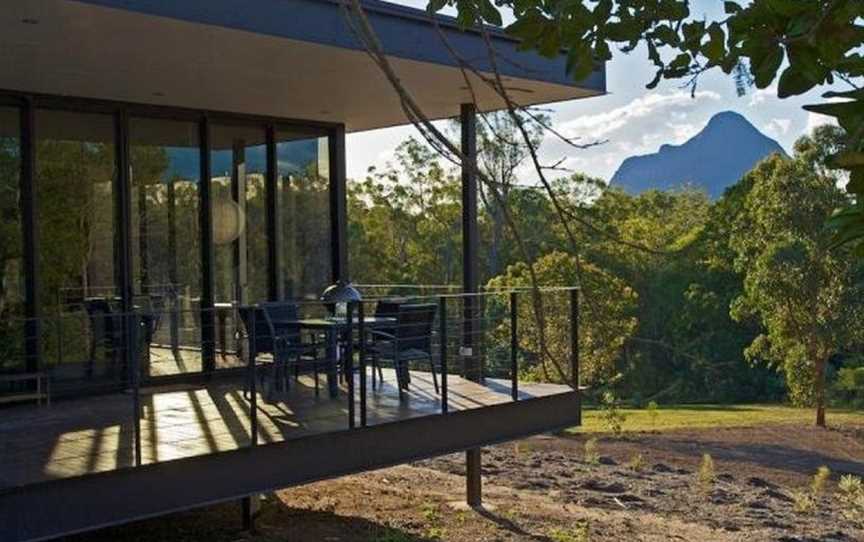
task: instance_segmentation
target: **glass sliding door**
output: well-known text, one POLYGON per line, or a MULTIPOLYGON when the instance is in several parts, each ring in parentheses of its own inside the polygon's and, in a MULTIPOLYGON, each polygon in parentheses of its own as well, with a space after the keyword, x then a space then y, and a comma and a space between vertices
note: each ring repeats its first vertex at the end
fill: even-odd
POLYGON ((225 366, 243 362, 238 355, 241 344, 233 342, 239 327, 237 307, 267 300, 267 274, 266 191, 265 183, 267 163, 266 152, 266 132, 263 125, 211 124, 211 190, 213 225, 217 365, 225 366))
POLYGON ((200 169, 200 149, 197 123, 193 122, 133 117, 130 121, 131 233, 132 273, 134 304, 142 310, 148 320, 145 355, 141 359, 142 377, 154 377, 201 371, 200 303, 202 268, 200 260, 199 199, 200 169))
POLYGON ((24 370, 24 337, 23 333, 24 301, 22 258, 23 243, 21 223, 20 184, 20 116, 18 108, 0 107, 0 373, 16 372, 24 370))
POLYGON ((116 335, 116 321, 111 315, 119 311, 118 287, 115 271, 116 246, 122 241, 116 237, 114 183, 116 174, 114 136, 114 118, 110 115, 47 110, 36 110, 36 169, 35 176, 38 229, 38 260, 40 287, 40 310, 43 318, 42 347, 46 362, 56 364, 52 373, 57 380, 86 381, 93 385, 116 385, 124 378, 122 350, 116 335))
POLYGON ((277 203, 281 222, 278 226, 280 239, 280 255, 279 284, 281 298, 291 298, 316 299, 331 282, 331 268, 329 186, 329 163, 328 138, 320 133, 298 130, 276 129, 277 183, 277 203))

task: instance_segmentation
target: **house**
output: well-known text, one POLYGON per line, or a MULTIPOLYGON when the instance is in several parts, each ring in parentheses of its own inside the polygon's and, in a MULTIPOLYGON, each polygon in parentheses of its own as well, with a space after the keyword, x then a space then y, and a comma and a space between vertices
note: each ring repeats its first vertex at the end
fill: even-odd
MULTIPOLYGON (((480 446, 580 423, 579 391, 568 385, 518 383, 515 301, 503 325, 512 332, 510 373, 485 374, 479 310, 487 302, 477 280, 477 180, 470 163, 463 168, 463 293, 417 298, 414 305, 436 305, 428 362, 440 371, 441 383, 420 366, 407 390, 397 391, 394 367, 376 371, 384 379, 370 390, 365 326, 372 327, 375 302, 352 303, 340 329, 318 309, 326 287, 349 287, 346 194, 346 134, 409 122, 398 96, 351 29, 358 15, 338 0, 211 0, 204 2, 153 0, 10 0, 0 15, 0 397, 51 399, 50 407, 16 402, 0 407, 0 540, 39 540, 223 501, 242 500, 248 521, 252 496, 275 489, 457 451, 467 451, 468 502, 480 503, 480 446), (305 373, 277 400, 264 400, 264 375, 272 373, 273 359, 254 360, 238 314, 242 307, 288 299, 310 314, 298 322, 326 341, 327 392, 320 392, 305 373)), ((606 90, 603 67, 578 84, 565 75, 565 60, 517 51, 518 42, 492 28, 487 36, 459 29, 452 19, 374 0, 362 0, 363 9, 398 77, 431 119, 462 118, 462 154, 475 157, 475 112, 504 108, 502 97, 460 63, 465 60, 488 77, 496 67, 509 93, 524 106, 600 95, 606 90)), ((573 379, 578 382, 578 348, 572 348, 573 379)), ((561 291, 562 305, 578 298, 561 291)))

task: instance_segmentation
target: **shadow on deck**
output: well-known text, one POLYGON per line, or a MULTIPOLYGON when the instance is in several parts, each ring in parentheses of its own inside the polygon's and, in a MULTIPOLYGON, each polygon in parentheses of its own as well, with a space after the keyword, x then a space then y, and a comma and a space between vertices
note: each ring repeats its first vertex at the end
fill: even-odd
MULTIPOLYGON (((116 393, 57 402, 53 407, 21 406, 4 410, 0 428, 0 490, 60 478, 68 478, 134 466, 134 412, 131 394, 116 393)), ((142 465, 249 447, 251 443, 251 408, 244 396, 241 378, 192 387, 181 385, 141 389, 141 421, 142 465)), ((316 395, 311 376, 303 375, 287 391, 268 403, 258 394, 258 444, 275 443, 311 435, 349 429, 347 384, 342 383, 337 397, 330 398, 322 375, 320 393, 316 395)), ((374 425, 441 413, 441 396, 435 392, 430 372, 412 371, 412 384, 404 398, 400 401, 393 369, 384 369, 384 385, 368 388, 367 413, 368 425, 374 425)), ((489 379, 482 385, 448 374, 448 402, 450 413, 511 402, 509 382, 489 379)), ((547 384, 522 384, 520 399, 551 395, 570 391, 566 386, 547 384)), ((355 392, 355 405, 359 414, 359 392, 355 392)))

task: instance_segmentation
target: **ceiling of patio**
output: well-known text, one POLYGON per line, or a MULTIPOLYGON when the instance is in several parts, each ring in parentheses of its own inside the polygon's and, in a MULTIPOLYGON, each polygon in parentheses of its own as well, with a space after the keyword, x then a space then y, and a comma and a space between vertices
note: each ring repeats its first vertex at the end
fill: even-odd
MULTIPOLYGON (((356 45, 336 4, 326 0, 212 0, 205 12, 179 12, 177 6, 199 4, 190 2, 169 3, 150 0, 11 0, 0 14, 0 89, 331 122, 344 122, 351 132, 407 123, 396 93, 363 49, 356 45), (271 19, 280 17, 284 23, 273 26, 271 19)), ((460 104, 472 100, 462 72, 447 55, 436 29, 418 11, 368 2, 372 20, 399 77, 431 119, 457 116, 460 104)), ((561 61, 541 59, 534 54, 516 53, 514 41, 495 35, 495 47, 506 54, 520 55, 511 62, 502 62, 505 82, 515 100, 525 105, 555 102, 605 93, 603 68, 578 85, 566 80, 561 61)), ((461 54, 477 56, 483 38, 444 25, 445 31, 461 54)), ((471 75, 480 109, 489 110, 504 107, 501 99, 489 88, 471 75)))

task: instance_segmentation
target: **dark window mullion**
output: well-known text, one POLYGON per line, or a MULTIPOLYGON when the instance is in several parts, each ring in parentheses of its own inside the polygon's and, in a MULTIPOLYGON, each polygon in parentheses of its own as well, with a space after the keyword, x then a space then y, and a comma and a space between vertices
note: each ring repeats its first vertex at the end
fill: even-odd
POLYGON ((275 127, 269 123, 266 128, 266 154, 267 158, 266 173, 266 202, 267 270, 268 298, 272 300, 278 300, 282 298, 282 293, 280 289, 282 282, 280 275, 280 258, 285 257, 279 253, 282 249, 280 224, 282 223, 280 215, 282 209, 278 204, 278 170, 275 135, 275 127))
POLYGON ((40 326, 38 264, 37 204, 36 200, 35 137, 35 110, 31 99, 26 99, 20 110, 20 175, 19 180, 23 253, 23 263, 25 298, 25 364, 27 372, 34 372, 40 369, 41 359, 41 339, 40 326))
POLYGON ((205 115, 199 122, 200 165, 199 202, 199 214, 201 265, 202 272, 201 283, 201 300, 200 304, 201 316, 202 366, 203 372, 211 372, 215 370, 215 322, 213 310, 214 306, 214 258, 212 214, 210 122, 205 115))

